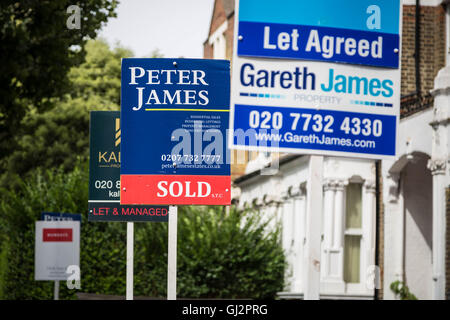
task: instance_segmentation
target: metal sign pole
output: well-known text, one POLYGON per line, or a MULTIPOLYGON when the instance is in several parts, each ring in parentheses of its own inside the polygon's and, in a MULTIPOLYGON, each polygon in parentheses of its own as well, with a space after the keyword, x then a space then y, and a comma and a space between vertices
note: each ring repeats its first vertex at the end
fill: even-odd
POLYGON ((59 280, 55 280, 57 281, 54 281, 54 300, 59 300, 59 280))
POLYGON ((133 300, 133 279, 134 267, 133 263, 134 255, 134 222, 127 222, 127 247, 126 270, 126 300, 133 300))
POLYGON ((167 295, 167 300, 176 300, 176 288, 177 256, 177 206, 170 206, 169 209, 168 235, 168 272, 167 295))
POLYGON ((323 186, 322 182, 323 170, 323 156, 313 156, 310 157, 309 172, 309 179, 307 187, 307 213, 306 236, 307 241, 306 246, 306 256, 305 288, 304 297, 305 300, 318 300, 320 297, 319 293, 320 287, 320 253, 322 226, 322 218, 323 186))

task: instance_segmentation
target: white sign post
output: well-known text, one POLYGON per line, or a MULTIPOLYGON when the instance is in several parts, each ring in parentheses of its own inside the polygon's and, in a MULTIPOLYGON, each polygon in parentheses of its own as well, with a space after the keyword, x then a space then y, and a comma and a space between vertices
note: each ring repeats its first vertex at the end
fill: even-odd
POLYGON ((59 300, 59 280, 55 280, 54 283, 54 300, 59 300))
POLYGON ((177 265, 177 216, 178 210, 177 206, 170 206, 169 209, 168 236, 168 275, 167 292, 167 296, 168 300, 176 300, 176 287, 177 265))
MULTIPOLYGON (((167 294, 168 300, 176 300, 176 295, 177 253, 177 206, 170 206, 169 211, 170 219, 169 217, 168 236, 168 271, 167 294)), ((134 273, 134 266, 133 262, 134 254, 133 250, 134 246, 134 222, 127 222, 127 255, 126 264, 127 262, 126 271, 126 300, 133 300, 133 291, 134 283, 133 279, 134 273)), ((56 286, 55 291, 56 293, 56 286)))
POLYGON ((322 210, 323 196, 322 192, 323 156, 316 156, 310 156, 309 169, 309 174, 307 188, 307 204, 306 241, 305 263, 306 269, 304 283, 305 283, 304 296, 304 300, 318 300, 320 297, 319 293, 320 285, 320 254, 321 238, 322 210))
POLYGON ((59 300, 59 281, 62 280, 66 281, 70 275, 66 273, 68 267, 72 265, 79 266, 80 244, 80 221, 36 221, 35 228, 35 280, 48 280, 55 281, 54 288, 54 299, 59 300))
POLYGON ((126 264, 126 300, 133 300, 134 274, 134 265, 133 261, 134 257, 134 222, 127 222, 127 248, 126 255, 127 253, 126 264))

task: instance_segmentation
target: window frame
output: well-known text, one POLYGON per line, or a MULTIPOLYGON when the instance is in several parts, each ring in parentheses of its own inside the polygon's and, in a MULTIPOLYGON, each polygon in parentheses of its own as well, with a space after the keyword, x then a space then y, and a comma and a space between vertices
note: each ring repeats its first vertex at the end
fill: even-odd
POLYGON ((346 292, 349 293, 356 291, 360 291, 361 286, 364 282, 362 269, 363 263, 363 245, 364 230, 363 226, 364 202, 364 180, 359 176, 354 176, 349 179, 347 184, 344 189, 344 211, 343 224, 342 226, 343 230, 343 234, 342 251, 343 257, 342 264, 343 262, 342 270, 343 280, 345 284, 346 288, 346 292), (359 236, 359 282, 345 282, 345 273, 346 269, 345 260, 345 244, 346 236, 359 236), (361 193, 361 224, 360 228, 347 228, 347 211, 348 205, 347 203, 348 189, 351 184, 355 184, 359 185, 361 193))

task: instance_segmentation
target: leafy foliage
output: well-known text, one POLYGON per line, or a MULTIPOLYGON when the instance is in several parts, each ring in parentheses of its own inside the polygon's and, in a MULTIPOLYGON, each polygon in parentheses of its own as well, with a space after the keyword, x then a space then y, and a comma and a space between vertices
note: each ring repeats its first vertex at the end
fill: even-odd
MULTIPOLYGON (((282 289, 284 280, 285 258, 279 242, 279 229, 266 232, 269 221, 262 223, 259 213, 250 211, 241 212, 233 208, 227 214, 224 207, 179 207, 178 235, 178 296, 188 298, 273 298, 277 292, 282 289)), ((162 255, 167 262, 167 244, 166 235, 167 224, 150 224, 145 226, 150 229, 145 235, 146 253, 148 257, 147 263, 158 260, 162 255)), ((165 295, 165 287, 160 289, 165 295)))
MULTIPOLYGON (((0 224, 6 229, 1 240, 2 248, 8 248, 7 253, 1 252, 7 255, 7 270, 0 270, 0 275, 5 276, 2 282, 4 286, 0 291, 4 294, 3 298, 14 299, 26 299, 37 298, 50 299, 52 295, 52 282, 38 282, 34 280, 34 237, 35 221, 39 220, 41 211, 68 212, 76 213, 82 211, 86 211, 87 201, 86 187, 82 186, 87 183, 87 167, 82 169, 78 167, 68 175, 63 174, 62 170, 41 172, 43 170, 36 170, 30 179, 21 181, 18 190, 14 191, 6 189, 1 189, 0 212, 0 224)), ((72 294, 62 290, 61 294, 64 298, 72 294)))
POLYGON ((80 66, 72 68, 69 74, 72 91, 61 99, 55 99, 51 102, 56 106, 45 112, 39 113, 35 107, 30 107, 30 112, 24 117, 15 138, 17 148, 4 160, 5 172, 0 182, 3 186, 13 184, 14 174, 25 175, 36 167, 45 168, 50 168, 62 166, 66 172, 74 167, 77 157, 88 158, 89 142, 89 110, 120 110, 120 92, 121 58, 133 55, 130 51, 121 47, 110 49, 107 43, 101 40, 92 41, 86 43, 86 60, 80 66))
POLYGON ((31 104, 39 111, 47 110, 52 104, 50 98, 59 97, 69 88, 67 74, 72 67, 82 62, 84 57, 84 45, 89 38, 94 40, 98 31, 108 18, 115 16, 116 0, 85 0, 81 1, 63 0, 42 1, 38 0, 17 1, 13 0, 2 0, 0 4, 0 55, 2 63, 0 65, 0 160, 15 148, 11 140, 31 104), (81 10, 81 29, 67 29, 66 22, 70 15, 66 12, 68 7, 74 4, 78 5, 81 10))
MULTIPOLYGON (((34 225, 42 211, 82 213, 80 259, 82 292, 125 295, 126 263, 126 230, 125 223, 87 222, 88 178, 87 163, 80 161, 73 171, 66 173, 62 170, 37 170, 28 178, 22 181, 16 191, 0 189, 0 225, 3 229, 0 245, 0 298, 15 299, 52 299, 53 285, 50 281, 34 281, 34 225)), ((283 287, 285 260, 279 239, 279 230, 267 230, 267 222, 262 223, 259 214, 249 211, 241 212, 234 209, 227 213, 223 207, 179 207, 178 222, 178 296, 185 298, 273 298, 283 287)), ((167 223, 135 223, 135 295, 165 298, 167 281, 167 223)), ((61 299, 75 299, 76 290, 68 290, 62 282, 60 294, 61 299)))

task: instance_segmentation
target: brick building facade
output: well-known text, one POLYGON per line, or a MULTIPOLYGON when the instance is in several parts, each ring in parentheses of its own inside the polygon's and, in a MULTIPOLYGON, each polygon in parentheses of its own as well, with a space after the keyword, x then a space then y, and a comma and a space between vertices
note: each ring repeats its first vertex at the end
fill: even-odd
POLYGON ((416 5, 403 5, 403 12, 402 43, 402 73, 401 94, 404 96, 415 94, 418 89, 416 85, 416 44, 417 26, 420 30, 419 33, 419 48, 417 48, 420 54, 419 62, 421 86, 420 90, 422 96, 428 95, 434 86, 434 80, 439 70, 445 66, 445 39, 446 35, 445 30, 445 10, 443 6, 419 6, 420 15, 419 26, 416 25, 416 5))
MULTIPOLYGON (((401 116, 398 157, 393 161, 373 162, 377 175, 372 177, 376 184, 376 247, 375 260, 380 269, 381 286, 371 298, 395 298, 389 288, 391 281, 400 280, 419 292, 421 298, 442 298, 442 284, 445 280, 445 291, 448 297, 450 285, 450 258, 449 187, 448 142, 448 118, 450 99, 445 100, 446 73, 442 71, 449 62, 449 48, 450 3, 445 0, 403 0, 401 75, 401 116), (424 262, 425 273, 419 274, 410 263, 414 258, 424 262), (421 199, 424 193, 419 187, 412 189, 418 182, 423 181, 423 188, 430 192, 417 207, 417 199, 421 199), (426 279, 426 289, 422 290, 418 281, 421 277, 426 279), (444 281, 441 267, 437 266, 443 259, 446 271, 444 281), (439 225, 447 216, 444 231, 439 225), (423 247, 420 252, 413 250, 416 245, 423 247), (440 209, 444 208, 444 218, 440 209), (442 251, 442 238, 445 243, 442 251)), ((298 201, 282 191, 282 178, 278 177, 272 182, 255 177, 258 167, 254 163, 260 156, 256 153, 232 151, 235 159, 240 158, 240 163, 232 163, 232 176, 240 188, 241 200, 258 196, 257 203, 264 203, 264 199, 279 199, 268 203, 268 210, 279 210, 281 217, 290 201, 298 201), (267 185, 268 191, 264 191, 263 185, 267 185), (273 192, 270 196, 263 192, 273 192)), ((234 0, 215 0, 208 38, 204 43, 204 58, 232 59, 234 23, 234 0)), ((293 174, 291 166, 297 161, 300 173, 302 160, 289 160, 283 175, 293 174)), ((329 158, 329 163, 341 163, 342 170, 349 166, 345 162, 329 158)), ((370 181, 365 181, 363 190, 372 192, 370 181)), ((289 289, 292 297, 296 296, 292 290, 302 287, 294 283, 289 289)), ((349 297, 358 295, 342 292, 349 297)), ((361 161, 361 166, 369 165, 361 161)))

